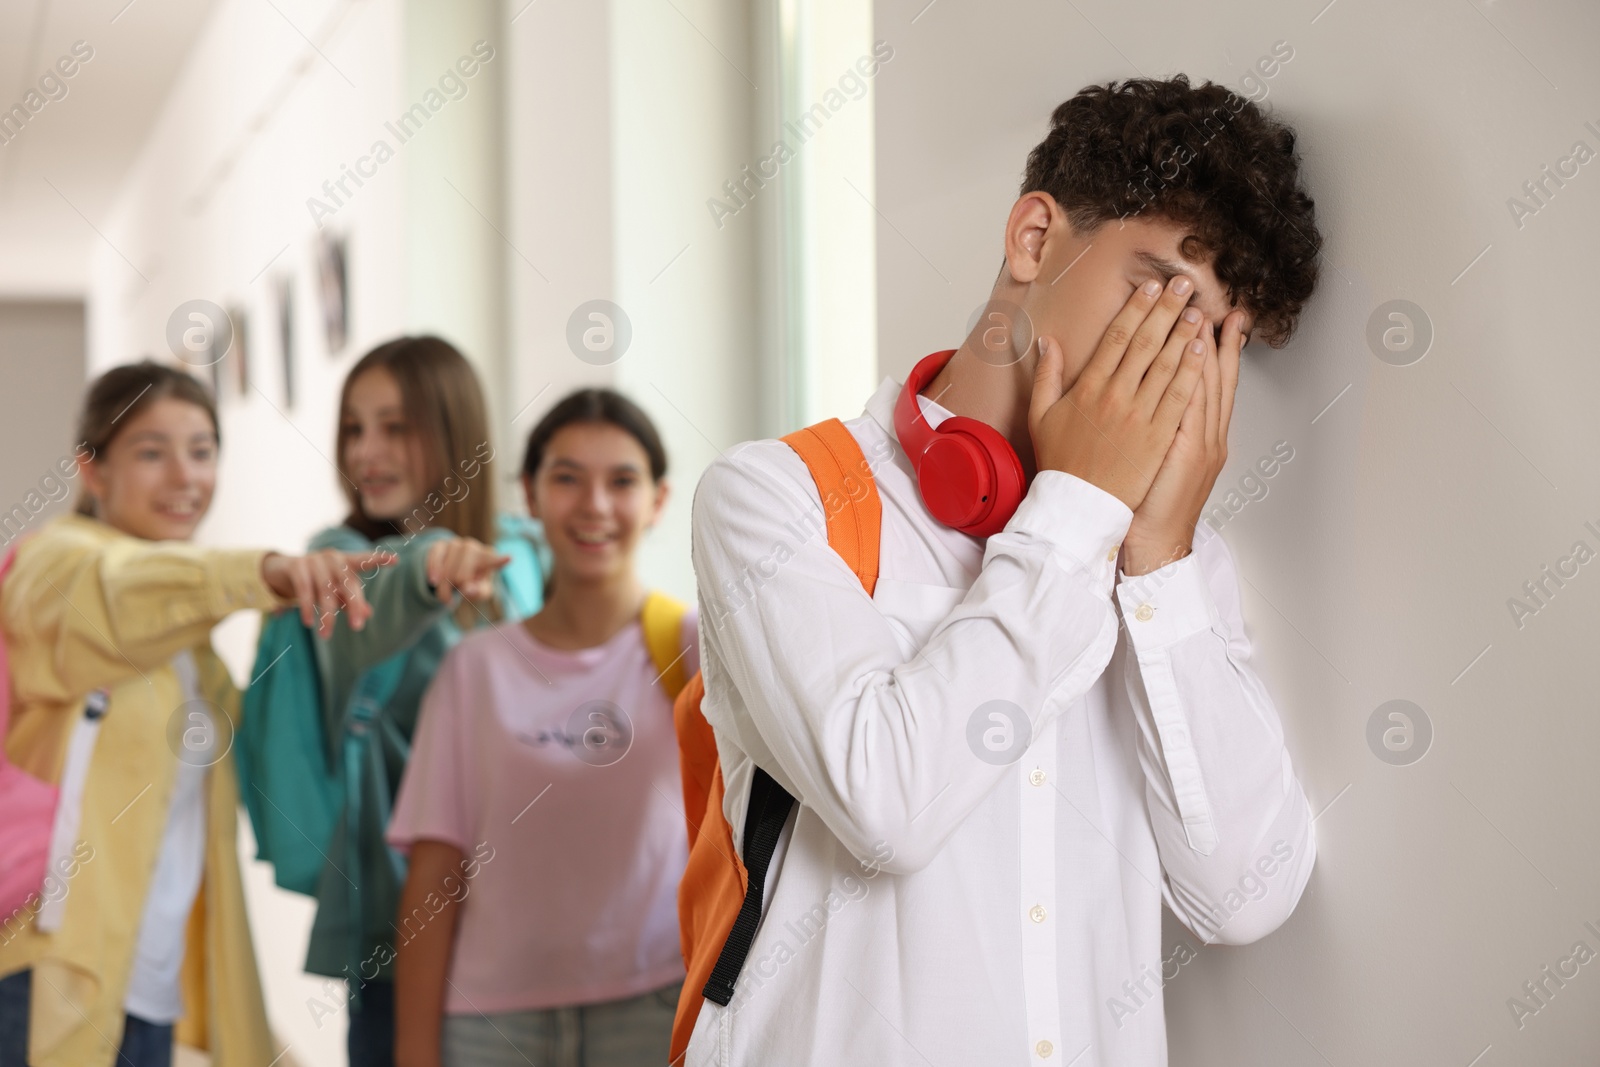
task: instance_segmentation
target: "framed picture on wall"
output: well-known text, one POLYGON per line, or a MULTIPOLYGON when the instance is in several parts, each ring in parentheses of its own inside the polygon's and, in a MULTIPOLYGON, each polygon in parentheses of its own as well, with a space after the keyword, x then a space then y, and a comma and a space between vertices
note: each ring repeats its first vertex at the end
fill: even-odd
POLYGON ((283 401, 286 409, 292 409, 295 402, 295 389, 294 350, 293 281, 292 276, 278 277, 275 287, 277 326, 283 386, 283 401))
POLYGON ((227 313, 232 325, 232 345, 229 354, 233 361, 233 380, 238 395, 242 397, 248 394, 250 386, 247 313, 242 306, 236 305, 228 308, 227 313))
POLYGON ((348 292, 346 271, 347 247, 344 236, 323 232, 318 236, 318 275, 324 331, 328 356, 336 356, 344 349, 348 336, 348 292))
MULTIPOLYGON (((204 375, 215 403, 222 404, 224 394, 224 371, 222 365, 229 353, 217 351, 217 324, 210 321, 208 315, 205 320, 206 326, 193 330, 193 340, 186 339, 185 343, 191 355, 183 361, 190 364, 189 369, 197 376, 204 375)), ((190 321, 195 322, 195 317, 191 316, 190 321)))

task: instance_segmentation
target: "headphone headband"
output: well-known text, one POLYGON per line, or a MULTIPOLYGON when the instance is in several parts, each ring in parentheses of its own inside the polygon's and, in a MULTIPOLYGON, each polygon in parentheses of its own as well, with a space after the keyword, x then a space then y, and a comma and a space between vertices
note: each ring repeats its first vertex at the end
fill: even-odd
MULTIPOLYGON (((897 401, 895 413, 895 427, 901 446, 909 456, 920 457, 937 430, 929 424, 917 398, 955 354, 955 349, 932 353, 918 362, 910 372, 897 401)), ((913 457, 913 467, 918 466, 918 460, 913 457)))

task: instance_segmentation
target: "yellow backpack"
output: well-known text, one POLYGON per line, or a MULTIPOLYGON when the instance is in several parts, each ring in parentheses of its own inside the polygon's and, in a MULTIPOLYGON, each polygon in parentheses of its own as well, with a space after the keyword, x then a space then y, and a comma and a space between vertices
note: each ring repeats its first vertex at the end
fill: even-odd
POLYGON ((647 595, 641 613, 641 622, 644 639, 651 658, 659 674, 659 682, 670 698, 676 698, 687 684, 684 661, 686 651, 682 646, 682 628, 687 609, 685 605, 661 592, 652 590, 647 595))

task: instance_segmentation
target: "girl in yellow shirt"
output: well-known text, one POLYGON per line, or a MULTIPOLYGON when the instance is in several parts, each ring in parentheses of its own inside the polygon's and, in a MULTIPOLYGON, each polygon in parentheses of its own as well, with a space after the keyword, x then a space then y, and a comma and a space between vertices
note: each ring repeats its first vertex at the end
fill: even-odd
POLYGON ((210 629, 233 611, 298 605, 303 619, 326 637, 340 611, 359 629, 372 614, 354 572, 387 563, 388 553, 323 551, 296 558, 262 550, 205 549, 188 543, 212 501, 220 436, 215 408, 203 386, 181 371, 147 361, 110 370, 91 384, 80 420, 82 494, 76 514, 55 521, 18 544, 12 569, 0 585, 0 619, 10 656, 13 719, 5 743, 10 761, 47 782, 64 783, 61 809, 69 811, 77 783, 77 822, 63 892, 0 918, 0 1063, 42 1067, 167 1067, 175 1040, 209 1051, 216 1067, 268 1067, 277 1052, 268 1032, 236 858, 237 782, 229 753, 239 696, 209 644, 210 629))

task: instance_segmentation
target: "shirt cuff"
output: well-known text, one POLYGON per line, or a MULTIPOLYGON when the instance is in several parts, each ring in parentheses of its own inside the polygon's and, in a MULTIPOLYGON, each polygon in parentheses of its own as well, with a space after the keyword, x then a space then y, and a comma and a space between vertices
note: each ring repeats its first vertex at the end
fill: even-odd
POLYGON ((262 563, 268 553, 260 550, 230 550, 216 553, 211 585, 208 595, 212 602, 211 618, 219 618, 238 610, 252 609, 271 611, 292 603, 292 599, 279 598, 266 583, 262 575, 262 563))
POLYGON ((1039 471, 1023 500, 1007 524, 1007 531, 1024 532, 1050 544, 1053 554, 1064 569, 1081 568, 1091 575, 1107 597, 1116 575, 1116 560, 1122 539, 1132 521, 1133 513, 1119 498, 1074 475, 1060 470, 1039 471))
POLYGON ((381 541, 374 547, 393 552, 399 557, 393 567, 413 568, 413 574, 406 576, 405 588, 406 594, 414 606, 423 611, 453 608, 458 600, 454 593, 448 601, 441 601, 434 587, 429 583, 427 575, 427 557, 434 543, 456 535, 445 527, 428 527, 405 540, 398 550, 381 541))
POLYGON ((1195 552, 1191 551, 1188 555, 1152 572, 1132 577, 1122 575, 1114 590, 1130 637, 1136 650, 1142 653, 1163 650, 1195 633, 1211 628, 1215 611, 1208 586, 1195 552))

